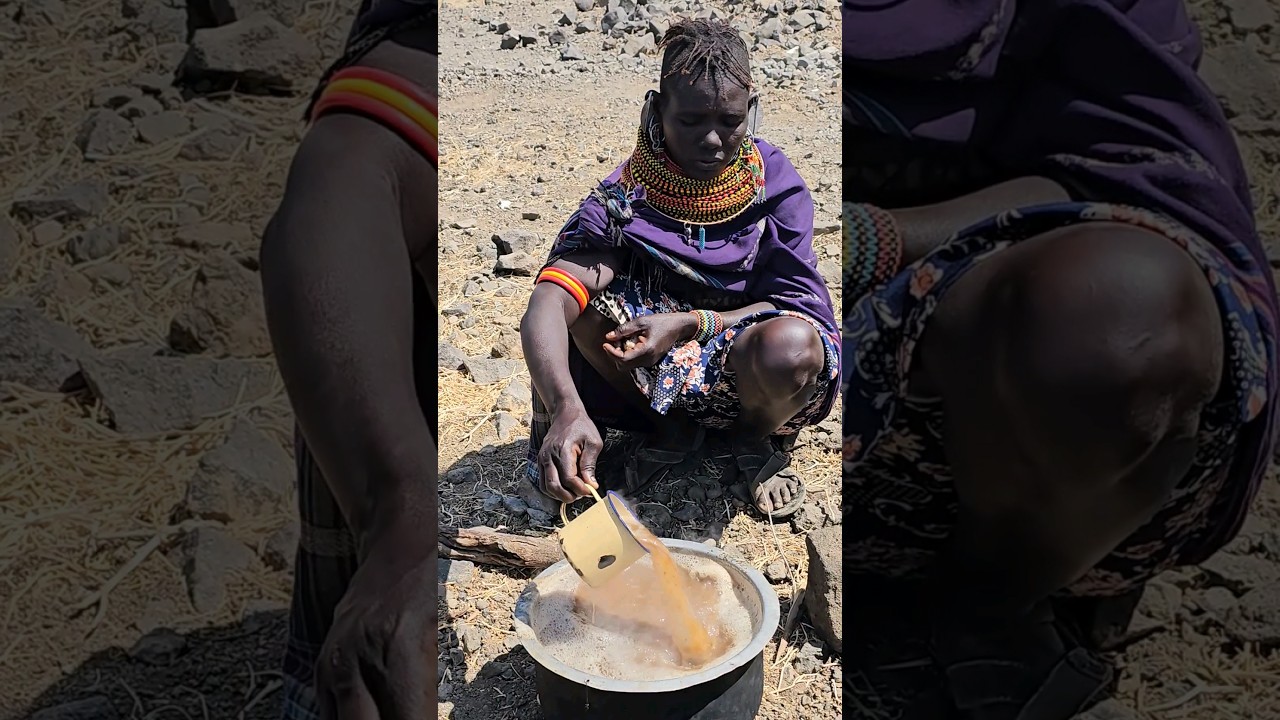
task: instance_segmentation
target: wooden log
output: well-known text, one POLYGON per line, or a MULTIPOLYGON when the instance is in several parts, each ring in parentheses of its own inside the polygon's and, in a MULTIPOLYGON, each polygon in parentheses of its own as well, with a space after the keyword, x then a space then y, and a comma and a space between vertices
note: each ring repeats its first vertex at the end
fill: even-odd
POLYGON ((481 564, 493 566, 544 569, 563 559, 557 535, 539 536, 528 536, 499 532, 484 525, 470 528, 440 528, 440 556, 447 559, 466 560, 481 564))

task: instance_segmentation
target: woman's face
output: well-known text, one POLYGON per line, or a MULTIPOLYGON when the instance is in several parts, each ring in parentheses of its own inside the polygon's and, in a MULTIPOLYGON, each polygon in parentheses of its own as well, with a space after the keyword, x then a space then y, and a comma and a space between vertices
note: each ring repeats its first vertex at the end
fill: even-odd
POLYGON ((718 84, 713 83, 709 73, 704 73, 694 82, 690 83, 678 78, 669 79, 666 90, 660 95, 659 110, 667 154, 688 176, 701 180, 711 180, 724 170, 734 158, 746 135, 750 93, 748 89, 722 78, 718 84))

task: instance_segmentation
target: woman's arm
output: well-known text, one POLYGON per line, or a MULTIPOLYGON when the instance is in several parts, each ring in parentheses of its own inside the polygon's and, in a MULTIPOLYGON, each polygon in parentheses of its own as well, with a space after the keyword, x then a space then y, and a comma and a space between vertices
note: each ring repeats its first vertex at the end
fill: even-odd
MULTIPOLYGON (((581 316, 578 304, 569 293, 557 285, 545 282, 535 285, 526 311, 520 323, 522 345, 534 388, 553 415, 568 407, 580 408, 582 404, 569 372, 568 359, 570 337, 568 332, 581 316)), ((615 276, 613 253, 597 250, 580 250, 563 256, 551 265, 570 274, 582 282, 592 297, 611 284, 615 276)))
POLYGON ((940 245, 956 232, 998 213, 1022 206, 1070 201, 1070 195, 1060 184, 1043 177, 1025 177, 1003 183, 948 201, 932 205, 912 208, 887 209, 896 221, 903 241, 903 266, 918 260, 940 245))
POLYGON ((276 357, 300 428, 358 542, 362 558, 371 542, 402 530, 435 528, 434 508, 436 455, 431 429, 416 396, 413 369, 412 261, 430 251, 436 223, 401 210, 400 183, 407 179, 424 198, 436 196, 435 175, 429 164, 383 127, 358 117, 337 115, 323 118, 309 130, 292 163, 284 197, 265 234, 260 252, 266 315, 276 357), (422 227, 405 227, 406 220, 422 227))

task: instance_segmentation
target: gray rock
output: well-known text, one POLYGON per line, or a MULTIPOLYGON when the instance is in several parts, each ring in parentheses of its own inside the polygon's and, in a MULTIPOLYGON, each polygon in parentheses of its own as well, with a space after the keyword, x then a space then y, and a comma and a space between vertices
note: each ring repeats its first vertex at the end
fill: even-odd
POLYGON ((1242 594, 1252 588, 1280 584, 1280 567, 1264 558, 1244 555, 1234 555, 1220 551, 1201 564, 1200 568, 1214 579, 1237 595, 1242 594))
POLYGON ((1197 602, 1206 613, 1221 621, 1225 619, 1228 615, 1238 604, 1237 598, 1227 588, 1215 587, 1206 590, 1197 602))
POLYGON ((160 144, 180 137, 187 134, 191 131, 191 124, 187 117, 179 111, 163 111, 156 114, 138 119, 135 124, 139 137, 145 142, 151 144, 160 144))
POLYGON ((646 502, 639 505, 636 511, 638 516, 645 525, 656 531, 662 531, 666 526, 670 525, 672 518, 672 514, 664 505, 654 502, 646 502))
POLYGON ((0 214, 0 282, 8 280, 16 268, 21 252, 21 245, 17 229, 8 216, 0 214))
POLYGON ((30 301, 19 299, 0 299, 0 382, 15 383, 38 391, 55 392, 63 388, 69 380, 79 372, 79 362, 94 355, 94 349, 70 327, 47 318, 30 301))
POLYGON ((538 258, 522 252, 517 252, 499 256, 494 268, 494 274, 499 275, 532 276, 539 271, 543 264, 538 258))
POLYGON ((92 228, 84 233, 69 240, 67 246, 67 251, 74 263, 81 263, 99 259, 110 255, 118 250, 122 241, 127 235, 127 230, 114 223, 110 223, 92 228))
POLYGON ((31 297, 39 303, 57 303, 69 305, 78 305, 88 300, 93 295, 93 284, 86 276, 62 262, 56 262, 37 284, 31 297))
POLYGON ((1142 628, 1132 628, 1136 630, 1154 626, 1165 627, 1173 625, 1183 604, 1183 591, 1177 586, 1161 578, 1156 578, 1147 583, 1135 613, 1135 624, 1141 619, 1142 628))
POLYGON ((507 511, 515 515, 521 515, 527 511, 528 505, 521 498, 514 496, 507 496, 502 498, 502 504, 507 511))
POLYGON ((96 89, 93 93, 91 101, 91 106, 111 109, 117 109, 142 96, 142 90, 136 87, 128 86, 109 86, 96 89))
POLYGON ((475 653, 481 646, 482 636, 480 630, 464 622, 458 622, 455 627, 455 632, 458 636, 459 642, 464 651, 468 653, 475 653))
POLYGON ((143 72, 136 76, 132 81, 133 85, 143 92, 154 95, 159 95, 162 93, 173 89, 173 79, 171 75, 149 72, 143 72))
POLYGON ((164 111, 164 107, 159 100, 150 96, 142 96, 131 101, 117 110, 118 114, 125 119, 135 120, 158 114, 164 111))
POLYGON ((204 251, 220 248, 250 248, 254 243, 253 233, 248 225, 242 223, 202 222, 180 227, 175 232, 173 238, 174 245, 204 251))
POLYGON ((289 455, 277 441, 248 421, 243 419, 236 421, 224 442, 203 455, 194 474, 189 480, 181 509, 183 515, 226 522, 239 519, 270 517, 288 511, 295 465, 289 455))
POLYGON ((686 495, 693 503, 703 503, 707 498, 706 491, 701 485, 693 485, 688 488, 686 495))
POLYGON ((587 12, 595 8, 595 0, 575 0, 575 6, 578 11, 583 12, 587 12))
POLYGON ((196 114, 192 120, 193 135, 184 143, 178 155, 182 159, 192 161, 221 161, 230 159, 238 152, 244 141, 244 137, 227 118, 212 112, 196 114))
POLYGON ((52 193, 30 195, 17 199, 13 204, 12 209, 14 213, 38 220, 56 219, 66 222, 92 217, 104 211, 111 200, 106 187, 103 183, 92 180, 83 180, 64 187, 52 193))
POLYGON ((131 658, 149 665, 158 666, 164 666, 169 665, 181 655, 187 648, 187 640, 184 636, 168 628, 157 628, 140 638, 128 652, 131 658))
POLYGON ((499 332, 499 335, 494 345, 491 349, 491 355, 496 358, 504 358, 519 359, 523 358, 522 340, 518 331, 509 329, 504 329, 499 332))
POLYGON ((464 317, 471 314, 474 308, 471 302, 460 302, 442 310, 441 314, 447 317, 464 317))
POLYGON ((808 554, 808 583, 804 599, 805 608, 813 626, 825 642, 837 653, 842 653, 842 557, 841 552, 842 528, 834 526, 813 531, 805 538, 808 554))
POLYGON ((557 24, 563 26, 571 26, 575 24, 577 20, 577 15, 578 9, 575 7, 567 7, 556 12, 557 18, 557 24))
POLYGON ((144 40, 149 43, 170 44, 185 43, 188 33, 188 19, 184 0, 121 0, 121 16, 129 21, 127 28, 129 34, 138 40, 144 40))
POLYGON ((270 355, 272 348, 265 318, 260 279, 256 273, 247 269, 225 251, 210 252, 197 274, 192 290, 190 305, 180 310, 170 323, 169 345, 178 352, 193 353, 209 352, 220 356, 243 357, 264 357, 270 355))
POLYGON ((93 695, 88 697, 54 706, 37 711, 28 716, 28 720, 119 720, 121 716, 106 696, 102 695, 93 695))
POLYGON ((283 571, 291 568, 295 558, 300 536, 300 529, 297 521, 292 521, 269 536, 263 547, 262 558, 267 566, 278 571, 283 571))
POLYGON ((765 577, 772 583, 780 583, 788 580, 787 565, 781 561, 775 561, 766 566, 764 573, 765 577))
POLYGON ((802 675, 816 673, 820 671, 822 667, 822 649, 820 645, 813 641, 809 641, 797 649, 797 654, 794 663, 794 667, 797 673, 802 675))
POLYGON ((227 531, 217 527, 201 527, 194 530, 185 537, 180 550, 183 559, 182 570, 187 583, 189 597, 196 612, 209 613, 217 611, 226 601, 226 586, 233 573, 251 568, 255 559, 254 553, 227 531))
POLYGON ((498 412, 493 419, 493 424, 498 437, 501 442, 507 442, 513 439, 520 430, 520 421, 512 414, 508 412, 498 412))
POLYGON ((671 513, 674 518, 683 522, 690 522, 702 516, 702 508, 695 504, 687 503, 671 513))
POLYGON ((469 561, 461 560, 451 560, 443 558, 438 558, 438 574, 437 578, 439 583, 451 582, 460 584, 468 581, 475 575, 475 564, 469 561))
POLYGON ((509 229, 492 235, 492 242, 499 256, 520 253, 536 256, 545 251, 541 238, 536 232, 522 229, 509 229))
POLYGON ((35 226, 32 230, 32 237, 37 247, 46 247, 60 241, 64 236, 64 229, 63 224, 55 220, 47 220, 35 226))
POLYGON ((1239 31, 1251 32, 1275 25, 1277 16, 1276 8, 1267 0, 1226 0, 1232 25, 1239 31))
POLYGON ((210 416, 227 411, 238 403, 249 403, 263 398, 273 390, 275 372, 268 363, 237 360, 218 360, 202 357, 177 358, 156 356, 145 350, 130 348, 80 360, 79 364, 92 392, 102 400, 119 432, 145 434, 191 429, 210 416))
POLYGON ((1200 69, 1200 75, 1219 97, 1228 111, 1233 115, 1250 114, 1262 119, 1271 118, 1280 106, 1280 81, 1269 62, 1255 51, 1242 43, 1208 48, 1200 69))
POLYGON ((258 14, 221 27, 198 30, 194 33, 189 50, 180 67, 180 78, 187 83, 211 82, 217 84, 234 83, 238 91, 268 93, 294 90, 309 79, 322 58, 320 52, 309 39, 265 14, 258 14))
POLYGON ((510 360, 479 358, 470 358, 465 361, 464 367, 477 384, 485 385, 492 384, 510 378, 519 371, 521 364, 516 361, 510 360))
POLYGON ((135 140, 135 132, 132 124, 116 112, 108 109, 99 108, 90 111, 81 125, 75 139, 76 144, 87 158, 116 155, 128 150, 135 140))
POLYGON ((468 360, 465 354, 451 344, 442 340, 438 342, 438 368, 442 369, 461 370, 466 367, 468 360))
POLYGON ((555 521, 555 516, 550 513, 532 507, 527 509, 527 515, 532 525, 545 527, 553 525, 555 521))
POLYGON ((525 382, 518 378, 512 378, 494 403, 493 410, 515 413, 522 413, 530 408, 532 400, 532 392, 525 382))
POLYGON ((460 467, 455 467, 442 475, 441 480, 448 484, 471 484, 479 481, 479 475, 473 467, 469 466, 464 466, 460 467))
POLYGON ((500 42, 500 48, 503 50, 510 50, 520 46, 521 42, 521 38, 518 34, 508 31, 502 35, 500 42))
POLYGON ((1225 626, 1229 635, 1241 642, 1251 642, 1269 646, 1280 644, 1280 588, 1273 584, 1252 590, 1241 597, 1237 606, 1230 611, 1226 619, 1225 626))
POLYGON ((482 503, 482 507, 486 511, 492 512, 496 511, 503 506, 503 500, 502 496, 496 495, 490 495, 485 497, 482 503))
POLYGON ((654 36, 649 34, 629 36, 623 44, 623 53, 627 56, 638 56, 652 51, 655 47, 654 36))

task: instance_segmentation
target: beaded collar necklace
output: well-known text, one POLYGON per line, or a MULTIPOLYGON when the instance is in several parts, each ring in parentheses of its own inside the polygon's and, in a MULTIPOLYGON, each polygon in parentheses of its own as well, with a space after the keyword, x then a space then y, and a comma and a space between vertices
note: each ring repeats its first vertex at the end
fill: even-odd
POLYGON ((646 203, 661 214, 686 224, 686 237, 692 238, 691 226, 698 226, 698 249, 705 248, 705 226, 723 223, 738 216, 754 203, 765 199, 765 179, 763 159, 754 141, 748 136, 726 169, 713 179, 700 180, 689 177, 662 151, 654 148, 642 128, 639 132, 635 150, 624 166, 621 177, 621 184, 629 190, 639 186, 644 188, 646 203))

